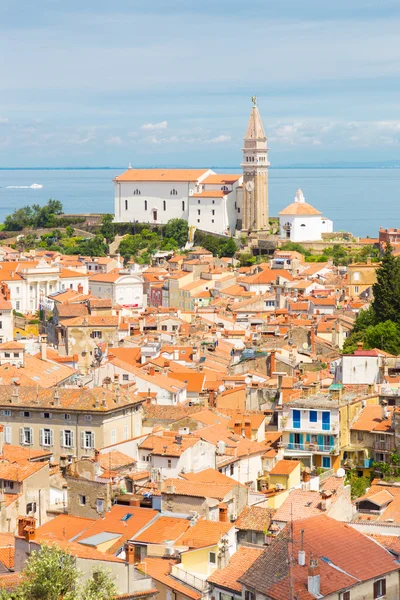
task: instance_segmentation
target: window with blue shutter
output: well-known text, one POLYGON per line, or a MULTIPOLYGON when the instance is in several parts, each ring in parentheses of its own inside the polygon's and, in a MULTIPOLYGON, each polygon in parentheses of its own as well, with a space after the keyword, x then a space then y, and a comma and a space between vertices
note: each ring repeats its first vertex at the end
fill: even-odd
POLYGON ((292 414, 293 426, 293 428, 300 429, 301 425, 301 411, 296 409, 294 409, 292 414))
POLYGON ((330 430, 330 412, 328 412, 324 411, 323 413, 322 411, 322 430, 326 431, 330 430))
POLYGON ((332 468, 331 467, 331 458, 328 456, 323 456, 322 459, 322 467, 328 469, 332 468))
POLYGON ((309 419, 310 423, 317 423, 318 419, 318 415, 317 411, 313 410, 310 410, 309 413, 309 419))

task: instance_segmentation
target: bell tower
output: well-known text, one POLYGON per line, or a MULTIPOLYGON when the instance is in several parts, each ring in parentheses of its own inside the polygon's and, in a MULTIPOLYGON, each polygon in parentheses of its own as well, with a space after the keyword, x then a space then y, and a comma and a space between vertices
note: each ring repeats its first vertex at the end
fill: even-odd
POLYGON ((246 233, 256 233, 264 231, 269 232, 268 192, 268 169, 269 165, 268 158, 267 140, 257 105, 257 101, 254 95, 252 99, 253 105, 244 140, 242 169, 243 173, 242 231, 246 233))

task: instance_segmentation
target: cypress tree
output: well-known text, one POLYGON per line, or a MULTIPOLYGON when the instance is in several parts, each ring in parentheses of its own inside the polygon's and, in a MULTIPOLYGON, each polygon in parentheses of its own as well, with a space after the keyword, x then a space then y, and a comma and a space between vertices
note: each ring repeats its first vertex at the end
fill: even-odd
POLYGON ((377 322, 393 321, 400 324, 400 274, 399 263, 392 253, 393 247, 388 243, 386 246, 384 254, 382 258, 381 265, 377 270, 376 274, 377 278, 377 282, 373 285, 373 294, 374 298, 372 305, 377 322))

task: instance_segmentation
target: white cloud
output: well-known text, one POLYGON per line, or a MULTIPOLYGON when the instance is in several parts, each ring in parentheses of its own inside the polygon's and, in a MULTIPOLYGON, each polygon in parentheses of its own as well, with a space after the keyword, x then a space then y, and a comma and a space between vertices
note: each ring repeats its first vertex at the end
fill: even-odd
POLYGON ((8 124, 10 122, 8 118, 0 117, 0 125, 3 124, 8 124))
POLYGON ((112 136, 106 140, 106 143, 112 145, 122 145, 123 143, 123 141, 121 137, 119 136, 112 136))
POLYGON ((167 129, 168 125, 168 121, 160 121, 162 122, 154 123, 148 123, 144 124, 141 126, 141 130, 163 130, 167 129))
POLYGON ((227 135, 220 135, 205 141, 208 143, 212 143, 215 144, 228 142, 231 140, 231 136, 227 135))

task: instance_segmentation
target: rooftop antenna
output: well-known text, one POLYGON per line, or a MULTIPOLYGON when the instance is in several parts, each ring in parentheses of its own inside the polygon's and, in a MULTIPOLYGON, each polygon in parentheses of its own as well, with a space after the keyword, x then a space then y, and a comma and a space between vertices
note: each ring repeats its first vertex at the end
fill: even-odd
POLYGON ((128 169, 132 169, 132 165, 130 161, 128 164, 128 169))

